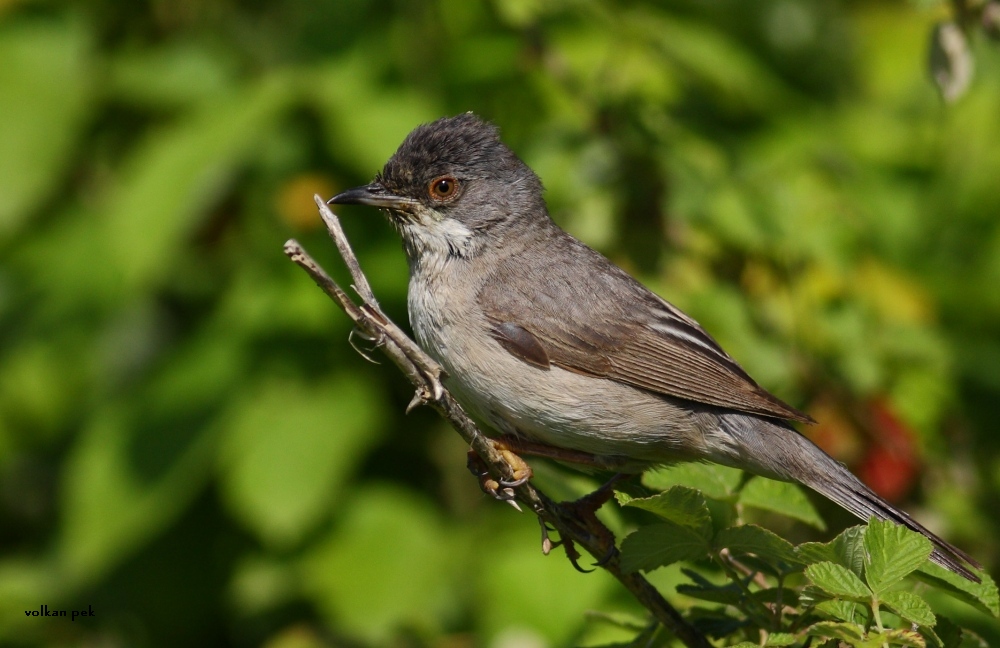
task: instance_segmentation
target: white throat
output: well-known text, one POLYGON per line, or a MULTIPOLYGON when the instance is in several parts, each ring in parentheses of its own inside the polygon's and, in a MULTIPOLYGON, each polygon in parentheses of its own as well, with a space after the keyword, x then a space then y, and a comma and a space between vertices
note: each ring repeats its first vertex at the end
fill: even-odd
POLYGON ((450 218, 441 218, 436 212, 420 210, 419 213, 410 214, 408 218, 398 220, 397 225, 401 233, 413 274, 420 272, 436 273, 453 260, 470 256, 474 252, 473 231, 457 220, 450 218))

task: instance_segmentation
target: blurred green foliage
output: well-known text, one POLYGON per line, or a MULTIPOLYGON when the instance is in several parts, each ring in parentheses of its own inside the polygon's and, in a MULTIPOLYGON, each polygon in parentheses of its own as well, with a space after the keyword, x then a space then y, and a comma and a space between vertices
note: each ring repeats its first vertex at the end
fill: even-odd
MULTIPOLYGON (((347 344, 348 322, 280 252, 290 235, 334 265, 311 198, 368 181, 415 124, 470 109, 501 125, 505 140, 543 177, 553 218, 701 321, 759 381, 820 420, 808 433, 886 493, 997 571, 1000 531, 1000 190, 1000 53, 984 37, 969 34, 977 71, 966 96, 945 107, 925 66, 934 22, 949 18, 950 6, 934 2, 700 1, 336 0, 261 2, 4 0, 0 11, 0 643, 12 645, 362 645, 519 646, 591 644, 613 640, 585 612, 636 612, 636 606, 605 574, 579 575, 561 558, 540 556, 536 522, 482 497, 465 471, 462 442, 428 411, 402 416, 410 389, 391 367, 368 365, 347 344), (97 617, 74 621, 24 617, 43 604, 55 609, 94 608, 97 617)), ((344 210, 346 226, 377 294, 396 321, 405 322, 406 265, 393 232, 370 210, 344 210)), ((540 465, 538 482, 553 495, 571 497, 594 485, 585 478, 540 465)), ((1000 630, 973 608, 942 600, 949 616, 999 642, 1000 630)), ((651 574, 667 592, 682 578, 674 565, 651 574)), ((796 541, 829 538, 798 524, 781 530, 796 541)), ((630 511, 608 511, 618 532, 630 528, 630 511)), ((823 508, 832 528, 850 523, 846 514, 823 508)))

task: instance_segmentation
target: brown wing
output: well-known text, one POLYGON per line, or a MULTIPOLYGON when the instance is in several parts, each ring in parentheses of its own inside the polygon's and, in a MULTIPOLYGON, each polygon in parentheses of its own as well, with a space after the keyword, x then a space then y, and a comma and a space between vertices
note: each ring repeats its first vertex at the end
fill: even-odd
POLYGON ((555 258, 573 259, 572 263, 553 266, 512 257, 503 261, 479 292, 479 303, 493 326, 492 334, 510 353, 535 366, 555 366, 582 374, 602 377, 658 393, 702 403, 775 418, 812 422, 811 418, 762 389, 694 320, 654 294, 597 253, 566 235, 568 241, 559 239, 553 243, 567 248, 555 258))

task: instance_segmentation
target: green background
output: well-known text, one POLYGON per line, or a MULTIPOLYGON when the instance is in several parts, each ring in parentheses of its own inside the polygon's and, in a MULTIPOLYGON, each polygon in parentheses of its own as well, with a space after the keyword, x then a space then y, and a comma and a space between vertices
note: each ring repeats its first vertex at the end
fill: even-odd
MULTIPOLYGON (((19 646, 546 646, 610 641, 587 612, 637 610, 607 574, 578 575, 561 556, 542 557, 536 521, 484 497, 466 471, 463 442, 427 409, 402 415, 413 391, 392 366, 367 364, 348 344, 349 322, 282 253, 282 243, 294 236, 347 283, 311 200, 370 180, 408 131, 419 123, 471 109, 501 126, 505 141, 542 176, 553 218, 699 320, 765 386, 821 421, 806 432, 883 493, 977 557, 997 576, 1000 515, 1000 49, 973 29, 976 74, 968 93, 950 106, 941 101, 926 69, 931 31, 952 9, 940 2, 737 1, 343 0, 256 2, 178 0, 42 2, 0 0, 0 644, 19 646), (95 610, 87 620, 25 617, 40 607, 95 610)), ((394 320, 405 322, 406 264, 396 236, 374 210, 348 207, 341 216, 376 293, 394 320)), ((571 497, 594 484, 557 468, 538 466, 538 483, 553 495, 571 497)), ((1000 630, 972 609, 942 599, 939 610, 995 639, 1000 630)), ((774 528, 796 540, 823 537, 776 521, 774 528)), ((828 505, 823 510, 834 528, 854 522, 828 505)), ((652 575, 669 589, 678 576, 668 568, 652 575)))

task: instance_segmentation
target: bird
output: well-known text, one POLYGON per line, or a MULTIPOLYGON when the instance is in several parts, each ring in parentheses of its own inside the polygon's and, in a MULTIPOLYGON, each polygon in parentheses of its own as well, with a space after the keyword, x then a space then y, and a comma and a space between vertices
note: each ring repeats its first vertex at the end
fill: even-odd
POLYGON ((444 368, 448 390, 472 416, 501 435, 592 456, 628 474, 685 461, 708 461, 808 487, 864 520, 891 520, 925 536, 933 544, 929 560, 972 581, 981 580, 969 567, 981 568, 976 561, 880 497, 847 469, 793 427, 792 423, 812 423, 814 419, 766 391, 692 318, 650 290, 611 261, 558 226, 548 214, 540 178, 501 140, 498 127, 469 112, 423 124, 411 131, 371 183, 341 192, 327 202, 378 207, 400 234, 409 268, 408 315, 417 343, 444 368))

